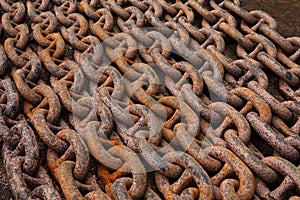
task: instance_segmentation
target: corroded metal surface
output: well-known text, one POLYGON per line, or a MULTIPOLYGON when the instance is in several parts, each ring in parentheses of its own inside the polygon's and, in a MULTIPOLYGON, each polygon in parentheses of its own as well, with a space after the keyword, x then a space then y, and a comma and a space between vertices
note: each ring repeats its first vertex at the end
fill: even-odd
MULTIPOLYGON (((249 7, 249 2, 241 5, 240 0, 195 0, 181 1, 147 0, 140 1, 90 0, 75 1, 63 0, 12 1, 0 0, 1 15, 0 30, 0 124, 1 164, 11 193, 6 190, 4 200, 11 196, 16 199, 202 199, 300 199, 300 192, 300 38, 298 34, 283 34, 278 28, 276 19, 262 10, 245 10, 242 6, 249 7)), ((289 1, 293 5, 300 6, 297 2, 289 1)))

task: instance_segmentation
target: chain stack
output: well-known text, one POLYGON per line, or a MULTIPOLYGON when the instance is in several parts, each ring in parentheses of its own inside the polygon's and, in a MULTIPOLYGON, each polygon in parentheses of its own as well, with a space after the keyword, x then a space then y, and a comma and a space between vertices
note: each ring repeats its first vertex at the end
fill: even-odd
POLYGON ((241 8, 238 0, 189 0, 185 1, 145 0, 40 0, 32 1, 0 0, 1 15, 0 32, 1 37, 0 52, 0 138, 4 166, 14 199, 216 199, 300 199, 300 37, 285 38, 276 31, 277 23, 270 15, 259 10, 249 12, 241 8))

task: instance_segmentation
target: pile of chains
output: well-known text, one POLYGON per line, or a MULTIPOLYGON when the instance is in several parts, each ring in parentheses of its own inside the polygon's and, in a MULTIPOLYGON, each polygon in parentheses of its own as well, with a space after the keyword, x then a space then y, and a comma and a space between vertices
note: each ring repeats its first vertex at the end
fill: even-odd
POLYGON ((271 16, 259 10, 249 12, 241 8, 239 0, 194 0, 180 1, 150 0, 30 0, 24 1, 0 0, 1 25, 0 64, 0 137, 2 156, 7 179, 15 199, 192 199, 300 199, 300 37, 285 38, 276 31, 277 23, 271 16))

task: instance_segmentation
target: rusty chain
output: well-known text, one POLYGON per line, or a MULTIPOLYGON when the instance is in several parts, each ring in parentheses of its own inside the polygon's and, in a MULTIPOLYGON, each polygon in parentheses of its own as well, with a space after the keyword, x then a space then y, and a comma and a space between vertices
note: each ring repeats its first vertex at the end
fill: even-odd
POLYGON ((6 176, 14 199, 198 199, 300 199, 300 37, 283 37, 277 30, 277 23, 273 17, 261 10, 247 11, 240 6, 239 0, 188 0, 184 1, 148 0, 29 0, 25 1, 9 0, 0 0, 1 21, 0 26, 0 142, 6 176), (275 80, 275 89, 270 91, 271 79, 275 80))

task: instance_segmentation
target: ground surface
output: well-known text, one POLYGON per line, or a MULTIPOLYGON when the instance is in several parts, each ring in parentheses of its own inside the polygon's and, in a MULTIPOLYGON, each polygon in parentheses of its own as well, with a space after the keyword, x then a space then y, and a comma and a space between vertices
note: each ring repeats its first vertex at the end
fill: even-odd
POLYGON ((278 23, 278 30, 284 37, 296 36, 300 37, 300 1, 298 0, 241 0, 242 6, 243 7, 248 10, 252 10, 259 9, 264 11, 268 13, 273 17, 275 18, 278 23))

